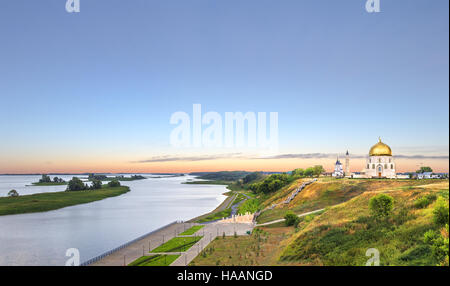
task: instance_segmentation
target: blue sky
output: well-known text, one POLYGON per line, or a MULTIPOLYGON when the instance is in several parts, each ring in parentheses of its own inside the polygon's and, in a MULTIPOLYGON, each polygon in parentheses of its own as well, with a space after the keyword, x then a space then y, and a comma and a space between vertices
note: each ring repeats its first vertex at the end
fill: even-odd
MULTIPOLYGON (((14 167, 1 167, 0 172, 36 170, 44 164, 54 162, 54 170, 63 170, 71 164, 90 169, 93 158, 118 157, 111 164, 175 153, 169 146, 169 136, 173 127, 169 123, 170 114, 177 111, 191 112, 193 103, 200 103, 205 111, 216 111, 222 114, 227 111, 275 111, 279 113, 279 132, 280 152, 312 153, 338 153, 349 149, 358 154, 364 153, 381 137, 399 154, 448 155, 449 135, 449 75, 448 0, 381 0, 381 13, 366 13, 364 0, 339 1, 327 0, 135 0, 131 1, 105 0, 81 0, 81 12, 70 14, 65 11, 65 0, 5 0, 0 2, 0 113, 1 127, 0 157, 14 167)), ((109 166, 107 160, 100 167, 109 166)))

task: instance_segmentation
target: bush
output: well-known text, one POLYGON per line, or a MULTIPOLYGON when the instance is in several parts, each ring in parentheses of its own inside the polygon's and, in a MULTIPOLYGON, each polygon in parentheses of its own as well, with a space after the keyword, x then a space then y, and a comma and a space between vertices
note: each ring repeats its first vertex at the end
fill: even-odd
POLYGON ((289 211, 285 214, 284 219, 285 217, 285 222, 286 226, 293 226, 297 227, 298 223, 300 222, 300 218, 297 215, 290 211, 289 211))
POLYGON ((405 223, 409 220, 413 218, 414 218, 414 216, 409 214, 408 209, 404 208, 401 208, 399 212, 393 216, 393 220, 396 225, 401 225, 405 223))
POLYGON ((375 217, 380 219, 389 216, 392 211, 394 203, 394 199, 391 197, 385 194, 380 194, 371 198, 369 202, 369 207, 372 213, 375 217))
POLYGON ((437 198, 435 194, 429 194, 425 196, 417 199, 415 200, 414 205, 417 208, 424 208, 426 207, 436 200, 436 198, 437 198))
POLYGON ((433 211, 434 219, 434 221, 437 225, 442 226, 449 224, 449 209, 448 202, 447 202, 441 197, 440 196, 435 207, 433 211))
POLYGON ((14 189, 10 191, 9 190, 8 195, 10 197, 18 197, 19 195, 19 193, 15 190, 14 189))
POLYGON ((283 173, 284 174, 273 174, 265 178, 263 181, 256 183, 251 184, 249 187, 254 193, 262 193, 266 194, 274 192, 280 189, 289 183, 290 178, 287 174, 283 173))
POLYGON ((119 187, 121 185, 119 181, 117 180, 113 180, 109 182, 108 185, 110 187, 119 187))
POLYGON ((101 189, 102 187, 102 182, 99 180, 94 179, 92 182, 92 189, 101 189))
POLYGON ((431 201, 429 200, 425 197, 421 197, 421 198, 416 199, 414 203, 414 205, 415 207, 420 209, 423 208, 427 207, 430 203, 431 205, 431 201))
POLYGON ((68 182, 68 186, 66 190, 67 191, 77 191, 86 190, 86 186, 84 184, 79 178, 75 177, 74 177, 68 182))
POLYGON ((442 266, 449 266, 449 235, 448 237, 449 228, 448 223, 441 231, 440 233, 432 230, 427 231, 424 235, 424 242, 430 245, 432 249, 433 255, 442 266))

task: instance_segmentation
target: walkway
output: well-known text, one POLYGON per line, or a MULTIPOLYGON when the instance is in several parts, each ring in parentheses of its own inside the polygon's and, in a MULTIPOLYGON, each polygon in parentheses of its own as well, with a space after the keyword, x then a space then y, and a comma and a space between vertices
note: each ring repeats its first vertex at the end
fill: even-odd
MULTIPOLYGON (((283 219, 279 219, 272 221, 260 224, 255 225, 257 226, 263 226, 273 224, 280 222, 285 221, 284 217, 283 219)), ((298 217, 301 217, 316 213, 321 211, 325 210, 324 207, 323 209, 313 210, 315 211, 308 212, 301 214, 298 215, 298 217)))
POLYGON ((181 256, 169 266, 185 266, 189 264, 203 249, 205 249, 208 244, 217 237, 221 236, 225 233, 226 236, 233 236, 236 232, 236 235, 248 235, 247 231, 251 232, 255 224, 237 224, 215 222, 207 225, 196 233, 196 234, 204 237, 185 252, 181 253, 181 256))
POLYGON ((90 264, 90 266, 123 266, 128 264, 147 253, 151 250, 161 245, 189 228, 195 224, 191 223, 176 223, 164 228, 157 232, 149 235, 135 242, 124 248, 113 253, 94 263, 90 264))

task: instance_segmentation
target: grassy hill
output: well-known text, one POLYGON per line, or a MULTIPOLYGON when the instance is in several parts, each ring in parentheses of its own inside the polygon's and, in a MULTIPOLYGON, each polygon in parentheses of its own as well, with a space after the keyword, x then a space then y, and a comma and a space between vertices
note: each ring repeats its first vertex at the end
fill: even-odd
MULTIPOLYGON (((448 232, 434 222, 434 210, 441 199, 446 204, 448 224, 448 201, 449 185, 448 180, 370 180, 321 178, 318 182, 306 187, 291 203, 263 212, 258 221, 263 222, 282 218, 288 209, 300 213, 322 208, 326 208, 322 213, 302 217, 297 228, 285 226, 283 222, 272 225, 256 228, 250 236, 218 238, 210 244, 202 254, 195 258, 192 265, 364 265, 369 258, 365 255, 368 248, 377 248, 380 253, 380 265, 436 265, 441 262, 434 254, 434 247, 424 239, 425 233, 432 231, 447 238, 447 256, 448 254, 448 232), (386 219, 380 220, 374 218, 369 209, 369 200, 379 194, 386 194, 394 198, 394 206, 391 214, 386 219)), ((272 194, 259 195, 260 204, 265 207, 281 201, 306 179, 300 179, 272 194)))
MULTIPOLYGON (((404 188, 410 188, 418 185, 431 184, 436 183, 436 180, 391 180, 387 179, 383 180, 375 179, 362 180, 360 179, 343 179, 321 178, 318 181, 308 186, 303 190, 287 205, 283 204, 278 206, 272 210, 263 211, 258 219, 258 223, 262 223, 278 219, 283 217, 286 211, 290 210, 295 213, 299 214, 335 205, 349 200, 365 192, 387 189, 404 188)), ((269 206, 274 203, 278 203, 283 200, 292 192, 305 181, 311 179, 300 179, 286 187, 266 198, 260 198, 263 200, 262 204, 264 207, 269 206)))
POLYGON ((323 213, 307 223, 300 223, 300 231, 288 239, 288 245, 279 257, 279 261, 293 262, 303 265, 364 265, 368 258, 365 254, 368 248, 375 248, 380 251, 380 265, 435 265, 439 262, 433 257, 431 248, 424 240, 424 234, 429 230, 439 231, 439 227, 433 223, 433 211, 436 201, 423 208, 416 207, 414 202, 430 194, 446 197, 448 202, 448 182, 446 186, 441 184, 430 185, 426 187, 420 186, 409 188, 386 189, 366 192, 346 202, 330 208, 323 213), (379 193, 385 193, 394 198, 394 207, 393 214, 385 221, 376 221, 369 212, 369 199, 379 193))

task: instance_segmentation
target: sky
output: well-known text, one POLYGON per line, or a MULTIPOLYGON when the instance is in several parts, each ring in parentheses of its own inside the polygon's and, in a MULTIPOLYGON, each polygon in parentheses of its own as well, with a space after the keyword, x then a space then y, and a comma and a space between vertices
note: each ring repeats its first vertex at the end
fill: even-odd
POLYGON ((377 142, 379 137, 392 148, 399 172, 413 171, 422 166, 431 166, 435 171, 448 172, 449 126, 449 2, 445 0, 381 0, 381 13, 367 13, 364 0, 282 0, 81 0, 80 13, 66 13, 64 0, 1 0, 0 8, 0 173, 101 172, 175 172, 237 170, 285 171, 320 164, 330 171, 337 157, 350 150, 352 171, 361 171, 370 147, 377 142), (201 104, 202 112, 216 112, 224 118, 226 112, 278 112, 278 152, 262 157, 263 151, 250 148, 175 147, 170 144, 170 136, 176 126, 170 123, 171 114, 181 111, 193 118, 193 104, 201 104))

